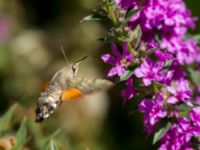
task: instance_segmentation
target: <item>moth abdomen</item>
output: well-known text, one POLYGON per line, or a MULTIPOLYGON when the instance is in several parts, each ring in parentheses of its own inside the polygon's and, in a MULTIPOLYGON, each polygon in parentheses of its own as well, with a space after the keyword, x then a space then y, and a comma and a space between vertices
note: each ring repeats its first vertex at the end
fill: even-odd
POLYGON ((36 110, 36 120, 34 121, 39 122, 40 122, 44 120, 45 119, 46 119, 51 115, 49 114, 53 114, 54 113, 56 109, 59 104, 59 101, 54 101, 56 102, 52 101, 49 100, 48 102, 48 99, 52 99, 50 97, 48 98, 44 101, 40 101, 37 103, 36 110))
POLYGON ((50 114, 54 113, 54 112, 59 104, 60 103, 61 103, 60 99, 62 91, 60 87, 59 86, 55 86, 55 85, 53 86, 51 85, 49 86, 47 91, 41 93, 41 97, 40 97, 36 107, 36 117, 35 121, 38 122, 44 121, 43 120, 48 118, 50 115, 50 114))

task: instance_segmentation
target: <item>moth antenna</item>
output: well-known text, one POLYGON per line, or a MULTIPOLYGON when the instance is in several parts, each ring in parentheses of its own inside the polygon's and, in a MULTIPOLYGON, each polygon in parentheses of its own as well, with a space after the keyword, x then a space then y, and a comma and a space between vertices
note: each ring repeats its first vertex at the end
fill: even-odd
POLYGON ((85 60, 88 56, 87 55, 83 57, 75 62, 73 63, 75 64, 79 63, 85 60))
POLYGON ((69 65, 69 61, 64 50, 63 46, 60 47, 60 48, 65 60, 67 64, 68 67, 69 65))

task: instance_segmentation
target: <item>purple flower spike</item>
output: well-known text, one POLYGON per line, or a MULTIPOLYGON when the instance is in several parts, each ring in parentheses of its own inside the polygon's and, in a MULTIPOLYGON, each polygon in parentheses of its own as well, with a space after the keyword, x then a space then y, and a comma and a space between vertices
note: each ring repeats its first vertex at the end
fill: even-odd
MULTIPOLYGON (((134 75, 143 81, 143 85, 148 86, 155 83, 152 82, 159 82, 160 88, 150 91, 149 94, 154 97, 150 99, 147 98, 143 99, 139 105, 139 111, 144 113, 144 122, 147 133, 151 133, 155 131, 160 124, 163 118, 170 122, 170 127, 165 134, 160 140, 161 144, 158 150, 193 150, 195 145, 199 146, 193 138, 200 136, 200 106, 197 107, 190 102, 191 97, 197 105, 200 104, 200 92, 197 83, 193 84, 190 90, 189 83, 193 79, 188 78, 188 73, 186 68, 190 65, 194 69, 199 69, 200 59, 200 49, 197 41, 193 38, 188 38, 186 34, 188 30, 194 28, 197 18, 192 16, 191 12, 187 7, 183 0, 114 0, 118 5, 129 12, 136 9, 143 8, 130 18, 127 25, 133 30, 138 26, 140 26, 142 31, 141 41, 145 43, 145 48, 147 51, 152 48, 155 49, 152 55, 147 56, 144 59, 144 55, 135 55, 136 59, 142 61, 138 66, 134 66, 134 75), (178 105, 182 108, 182 104, 187 104, 191 110, 182 112, 187 113, 187 117, 180 117, 182 110, 176 109, 178 105), (191 90, 191 89, 193 89, 193 94, 191 90)), ((127 63, 123 64, 120 59, 123 54, 119 54, 117 48, 113 46, 112 50, 113 50, 114 57, 108 54, 104 56, 103 61, 115 65, 109 72, 109 76, 117 75, 120 76, 126 69, 127 63)), ((125 102, 135 96, 136 90, 140 95, 145 94, 143 91, 133 87, 132 78, 126 80, 126 87, 121 93, 125 102)))
POLYGON ((113 44, 111 46, 112 51, 114 55, 115 56, 113 56, 109 54, 103 54, 102 57, 101 57, 104 62, 109 64, 113 65, 113 66, 110 71, 109 71, 107 76, 109 77, 113 77, 115 75, 121 76, 125 73, 126 69, 130 63, 131 62, 133 61, 133 57, 128 50, 128 48, 127 44, 124 44, 122 48, 122 55, 119 51, 117 47, 117 45, 113 44))
POLYGON ((146 58, 144 62, 140 65, 140 67, 135 69, 134 74, 135 72, 136 77, 141 78, 143 78, 143 82, 145 86, 147 86, 151 85, 152 81, 158 81, 158 82, 162 80, 163 79, 163 75, 164 75, 160 70, 164 67, 164 63, 163 61, 159 61, 155 63, 149 58, 146 58))
POLYGON ((158 94, 154 96, 153 99, 146 99, 142 100, 142 101, 139 105, 139 110, 144 113, 144 121, 146 128, 147 132, 150 133, 152 132, 156 124, 159 120, 159 119, 163 118, 167 116, 167 111, 162 107, 163 105, 163 98, 161 94, 158 94))
POLYGON ((186 103, 187 105, 192 106, 193 106, 191 102, 189 100, 192 96, 192 92, 190 91, 189 84, 187 80, 185 80, 181 79, 183 80, 178 80, 174 82, 174 86, 173 87, 171 86, 167 86, 167 90, 174 96, 169 97, 167 101, 170 104, 174 104, 178 102, 178 101, 182 101, 186 103))

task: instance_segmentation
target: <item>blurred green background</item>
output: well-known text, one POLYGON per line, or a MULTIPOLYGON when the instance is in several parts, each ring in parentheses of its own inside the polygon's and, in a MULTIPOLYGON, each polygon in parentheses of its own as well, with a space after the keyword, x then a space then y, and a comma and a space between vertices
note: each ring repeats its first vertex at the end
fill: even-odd
MULTIPOLYGON (((103 25, 97 22, 80 23, 80 20, 98 6, 99 0, 6 0, 0 0, 0 111, 1 117, 13 104, 18 103, 8 127, 6 134, 0 137, 0 149, 6 149, 5 142, 10 137, 15 137, 17 131, 24 116, 27 116, 28 122, 28 130, 26 148, 32 150, 40 150, 46 139, 56 131, 61 130, 53 139, 60 150, 121 150, 144 149, 156 149, 156 145, 152 147, 152 137, 145 134, 143 126, 142 115, 135 111, 135 101, 130 101, 126 106, 122 107, 122 101, 120 97, 120 91, 124 85, 118 85, 108 92, 101 92, 90 95, 79 101, 63 104, 50 119, 38 124, 34 122, 34 109, 40 95, 41 89, 44 83, 49 80, 56 71, 66 65, 64 58, 60 50, 60 46, 64 47, 68 58, 71 63, 88 54, 89 58, 80 65, 79 76, 91 78, 105 77, 110 66, 103 64, 100 58, 101 54, 109 50, 109 47, 96 40, 106 34, 106 30, 103 25)), ((190 0, 186 1, 194 16, 200 16, 199 6, 200 1, 190 0)), ((196 30, 191 32, 197 34, 200 30, 200 22, 198 21, 196 30)))

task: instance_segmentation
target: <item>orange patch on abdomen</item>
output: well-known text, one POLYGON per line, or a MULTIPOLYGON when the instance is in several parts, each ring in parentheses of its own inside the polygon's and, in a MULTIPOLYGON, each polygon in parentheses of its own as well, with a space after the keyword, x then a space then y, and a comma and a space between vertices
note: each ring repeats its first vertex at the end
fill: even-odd
POLYGON ((82 95, 83 97, 83 93, 78 89, 74 88, 70 88, 64 91, 63 92, 61 98, 62 101, 70 101, 75 100, 81 97, 82 95))

